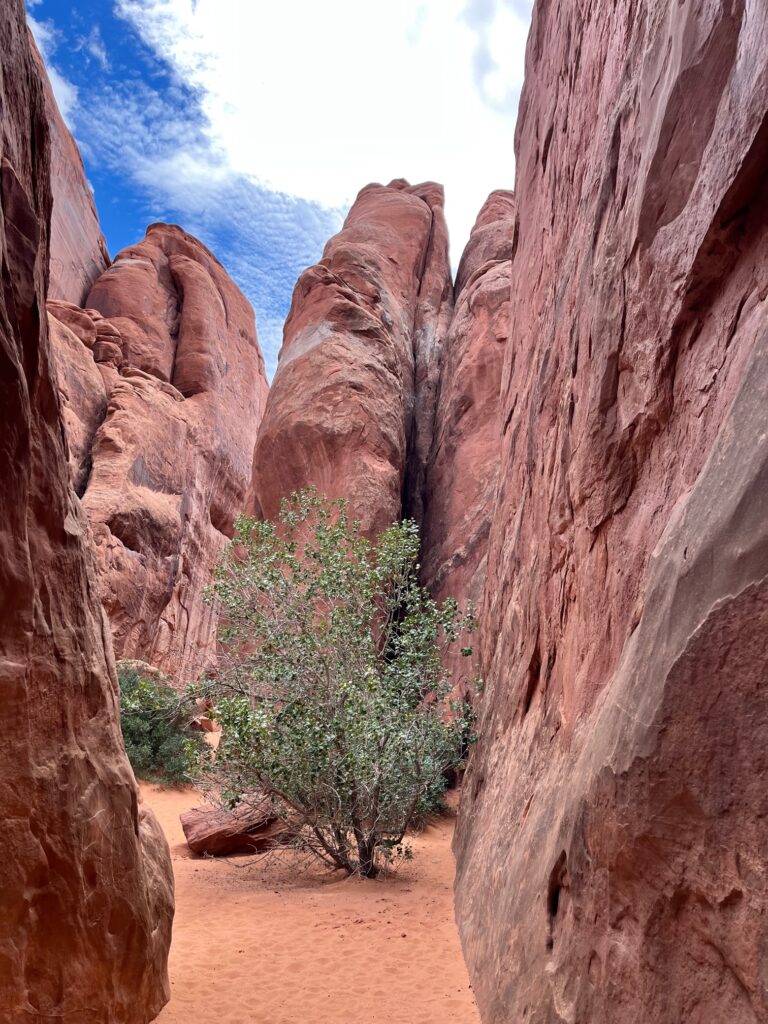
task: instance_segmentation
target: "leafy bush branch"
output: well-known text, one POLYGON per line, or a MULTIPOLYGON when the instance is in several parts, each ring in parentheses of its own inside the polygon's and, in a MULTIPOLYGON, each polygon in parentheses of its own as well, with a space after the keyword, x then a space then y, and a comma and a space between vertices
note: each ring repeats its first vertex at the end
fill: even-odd
POLYGON ((344 501, 332 502, 306 490, 283 503, 278 522, 262 522, 244 516, 237 521, 235 537, 218 570, 214 590, 222 610, 220 670, 206 688, 224 732, 215 760, 203 765, 204 783, 214 796, 232 806, 261 794, 272 800, 288 825, 293 844, 337 869, 372 877, 399 855, 407 855, 406 832, 440 804, 447 773, 459 767, 471 736, 471 715, 467 704, 449 706, 450 684, 440 654, 473 621, 451 599, 438 606, 418 583, 419 530, 409 521, 391 525, 373 545, 349 519, 344 501))

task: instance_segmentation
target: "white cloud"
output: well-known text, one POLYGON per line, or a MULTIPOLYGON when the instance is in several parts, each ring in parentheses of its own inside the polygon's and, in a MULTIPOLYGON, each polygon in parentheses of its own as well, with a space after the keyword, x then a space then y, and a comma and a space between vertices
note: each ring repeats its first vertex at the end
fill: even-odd
POLYGON ((78 90, 76 86, 62 75, 54 67, 47 65, 48 77, 61 114, 68 127, 72 130, 75 118, 75 113, 78 103, 78 90))
POLYGON ((250 0, 112 0, 114 12, 127 21, 173 76, 170 88, 165 75, 131 74, 112 68, 98 25, 87 35, 63 41, 53 23, 28 17, 44 56, 59 105, 68 121, 76 114, 77 137, 87 159, 120 182, 133 182, 125 194, 140 220, 177 220, 216 252, 253 303, 268 368, 274 367, 289 295, 301 270, 319 259, 325 242, 340 226, 345 209, 368 181, 435 179, 445 184, 453 263, 457 263, 475 216, 492 188, 511 187, 514 179, 513 137, 531 0, 295 0, 275 4, 250 0), (57 45, 85 54, 78 90, 50 64, 57 45))
POLYGON ((319 260, 325 241, 340 228, 343 212, 259 186, 249 177, 232 171, 221 153, 201 133, 196 105, 180 103, 178 97, 159 94, 144 82, 136 79, 91 90, 78 116, 78 139, 87 159, 130 179, 139 190, 146 212, 146 221, 179 221, 185 229, 205 242, 220 259, 251 301, 256 312, 259 337, 271 376, 282 338, 282 324, 290 294, 301 270, 319 260))
POLYGON ((492 107, 502 113, 515 113, 522 81, 527 30, 530 19, 530 4, 525 0, 469 0, 463 15, 467 24, 477 33, 473 61, 474 80, 481 96, 492 107))
POLYGON ((27 23, 32 33, 38 48, 44 59, 48 60, 52 54, 55 48, 55 38, 56 34, 54 25, 50 20, 46 21, 41 21, 27 14, 27 23))
POLYGON ((435 178, 446 185, 446 210, 452 234, 454 263, 482 203, 491 189, 512 186, 514 174, 513 136, 516 103, 523 76, 523 59, 530 4, 527 0, 392 0, 377 4, 358 0, 284 0, 276 4, 254 3, 250 0, 116 0, 116 9, 186 85, 197 92, 206 121, 206 143, 223 169, 255 180, 263 186, 336 208, 348 204, 365 183, 407 176, 412 182, 435 178))
POLYGON ((106 71, 110 66, 107 50, 98 25, 94 25, 88 35, 82 38, 79 42, 76 48, 85 52, 98 62, 101 68, 106 71))
MULTIPOLYGON (((45 62, 52 90, 62 116, 69 129, 73 128, 75 111, 78 103, 78 88, 56 69, 51 63, 51 59, 58 45, 58 37, 53 21, 39 21, 27 13, 27 23, 32 33, 39 51, 45 62)), ((28 0, 28 6, 35 5, 28 0)))

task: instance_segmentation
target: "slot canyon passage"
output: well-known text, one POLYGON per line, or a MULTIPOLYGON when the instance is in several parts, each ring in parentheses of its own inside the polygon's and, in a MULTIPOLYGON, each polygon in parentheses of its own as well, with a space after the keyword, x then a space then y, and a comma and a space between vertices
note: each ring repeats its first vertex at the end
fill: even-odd
POLYGON ((768 1024, 768 7, 760 0, 535 0, 515 137, 514 188, 489 195, 453 274, 441 185, 398 180, 363 187, 321 259, 296 281, 276 374, 269 384, 251 305, 214 253, 180 226, 157 223, 111 260, 86 174, 17 0, 0 0, 0 322, 1 354, 0 689, 5 728, 0 753, 0 1023, 98 1024, 401 1021, 407 1024, 768 1024), (473 603, 478 621, 471 657, 446 657, 457 694, 475 702, 477 739, 449 808, 413 837, 415 856, 387 879, 341 878, 317 867, 296 874, 289 850, 268 859, 198 857, 187 848, 179 817, 201 801, 199 792, 136 782, 122 740, 116 659, 150 666, 179 689, 217 670, 219 611, 205 596, 240 513, 273 520, 285 495, 308 486, 346 500, 368 538, 406 515, 420 524, 420 581, 433 597, 473 603))

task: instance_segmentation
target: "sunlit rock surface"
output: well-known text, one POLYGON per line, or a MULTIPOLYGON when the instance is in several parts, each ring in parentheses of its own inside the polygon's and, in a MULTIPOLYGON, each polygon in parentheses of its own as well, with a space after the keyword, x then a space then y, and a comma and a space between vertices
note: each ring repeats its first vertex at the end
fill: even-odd
POLYGON ((253 449, 266 398, 267 384, 251 307, 212 254, 202 244, 176 226, 153 224, 142 242, 120 253, 90 291, 86 311, 50 303, 57 357, 74 478, 91 524, 99 571, 100 586, 118 657, 138 658, 160 668, 178 683, 190 682, 215 663, 217 610, 203 598, 237 514, 243 510, 250 480, 253 449))
POLYGON ((331 497, 345 496, 367 535, 374 536, 400 516, 407 459, 407 444, 412 431, 419 437, 420 450, 426 453, 431 430, 427 424, 435 412, 428 397, 415 415, 417 365, 422 378, 434 380, 435 370, 431 360, 414 355, 417 339, 430 349, 439 345, 439 327, 452 300, 441 187, 430 183, 412 187, 399 179, 388 186, 370 185, 361 191, 340 233, 328 242, 321 263, 305 271, 296 285, 280 357, 254 455, 252 507, 268 518, 276 516, 281 498, 310 484, 331 497))

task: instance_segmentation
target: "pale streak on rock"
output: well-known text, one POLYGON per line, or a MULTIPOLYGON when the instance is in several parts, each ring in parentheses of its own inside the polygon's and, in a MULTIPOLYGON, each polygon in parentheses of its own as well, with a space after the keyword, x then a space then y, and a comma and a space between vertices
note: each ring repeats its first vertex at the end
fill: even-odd
MULTIPOLYGON (((361 191, 340 233, 329 241, 320 264, 307 270, 298 281, 284 334, 284 342, 254 454, 251 508, 270 519, 276 515, 282 498, 311 484, 330 497, 345 496, 367 535, 374 537, 401 514, 409 435, 419 428, 422 407, 431 416, 428 404, 418 403, 416 377, 418 338, 437 342, 451 291, 442 203, 442 188, 432 183, 412 187, 399 179, 388 186, 370 185, 361 191)), ((424 379, 434 377, 433 363, 422 367, 424 379)))

